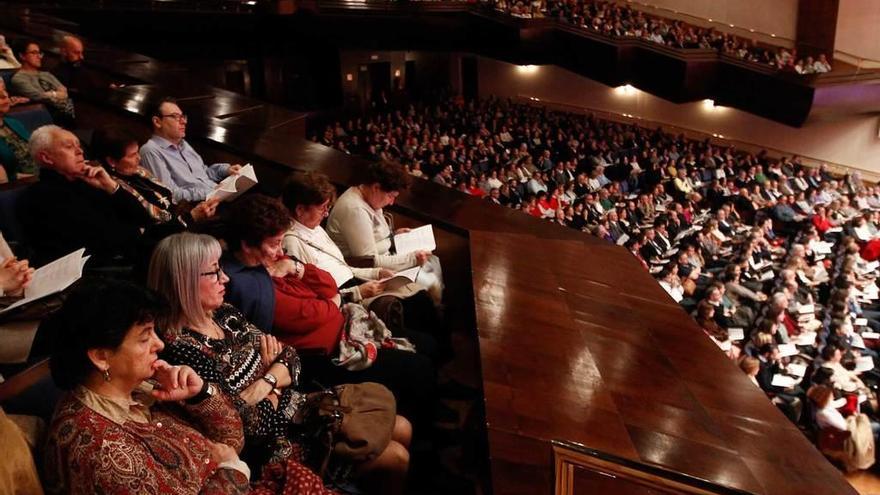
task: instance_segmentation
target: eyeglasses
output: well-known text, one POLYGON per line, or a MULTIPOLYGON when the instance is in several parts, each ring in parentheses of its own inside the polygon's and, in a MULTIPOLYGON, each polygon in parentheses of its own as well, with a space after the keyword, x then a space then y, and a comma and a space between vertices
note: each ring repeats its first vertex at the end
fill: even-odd
POLYGON ((160 115, 161 118, 170 118, 174 120, 179 121, 183 120, 184 121, 188 120, 188 118, 186 114, 178 113, 172 113, 174 114, 160 115))
POLYGON ((43 56, 43 52, 39 50, 28 50, 30 51, 25 51, 24 54, 29 55, 34 55, 43 56))
POLYGON ((208 272, 200 273, 200 276, 209 277, 213 277, 215 278, 215 282, 219 282, 221 278, 221 274, 225 273, 221 270, 223 269, 218 267, 216 270, 208 272))

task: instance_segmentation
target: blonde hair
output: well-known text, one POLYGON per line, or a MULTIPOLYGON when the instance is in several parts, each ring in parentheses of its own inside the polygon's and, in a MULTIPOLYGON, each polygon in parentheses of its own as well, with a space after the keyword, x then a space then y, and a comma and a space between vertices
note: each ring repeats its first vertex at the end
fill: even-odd
POLYGON ((771 344, 775 341, 772 334, 765 332, 759 332, 754 335, 752 340, 754 345, 757 347, 760 347, 764 345, 771 344))
POLYGON ((202 324, 211 317, 203 310, 199 287, 204 264, 221 255, 221 246, 213 236, 185 232, 172 235, 162 240, 154 250, 150 261, 147 285, 168 299, 170 310, 166 321, 161 322, 164 331, 174 337, 185 325, 202 324))

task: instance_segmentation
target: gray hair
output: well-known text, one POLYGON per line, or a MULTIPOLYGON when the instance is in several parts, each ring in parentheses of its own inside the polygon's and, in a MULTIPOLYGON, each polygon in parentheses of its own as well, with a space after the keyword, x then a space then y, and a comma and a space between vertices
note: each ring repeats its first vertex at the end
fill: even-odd
POLYGON ((771 300, 771 305, 783 309, 787 307, 789 302, 787 295, 782 292, 777 292, 772 295, 771 300))
POLYGON ((155 249, 150 260, 147 283, 149 287, 163 295, 168 301, 170 309, 167 321, 162 322, 164 331, 174 337, 184 326, 205 323, 209 316, 203 308, 199 288, 203 265, 213 258, 218 258, 221 253, 221 245, 213 236, 185 232, 172 235, 162 240, 155 249))
POLYGON ((33 131, 29 140, 29 149, 30 155, 36 162, 38 154, 52 147, 59 131, 63 131, 63 129, 56 125, 44 125, 33 131))

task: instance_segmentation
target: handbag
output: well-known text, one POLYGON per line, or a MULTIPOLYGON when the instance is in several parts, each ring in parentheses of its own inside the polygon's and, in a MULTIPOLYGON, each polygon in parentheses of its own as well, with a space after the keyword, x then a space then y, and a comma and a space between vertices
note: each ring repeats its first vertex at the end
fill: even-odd
POLYGON ((331 359, 333 364, 354 371, 366 369, 378 358, 378 349, 397 349, 412 352, 416 351, 415 346, 404 338, 395 338, 382 320, 359 304, 347 303, 340 308, 345 320, 342 330, 339 337, 338 356, 331 359))
POLYGON ((370 382, 356 384, 345 384, 308 395, 307 403, 311 406, 306 429, 312 431, 311 436, 323 449, 315 453, 311 462, 319 473, 323 475, 326 470, 331 454, 355 463, 362 463, 376 458, 385 450, 390 442, 396 418, 396 404, 393 394, 381 384, 370 382))

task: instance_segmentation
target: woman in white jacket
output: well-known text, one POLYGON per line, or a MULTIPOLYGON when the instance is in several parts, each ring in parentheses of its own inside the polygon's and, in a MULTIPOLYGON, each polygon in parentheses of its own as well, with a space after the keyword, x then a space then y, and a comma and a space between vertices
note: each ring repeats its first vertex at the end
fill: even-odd
POLYGON ((404 228, 393 230, 393 218, 382 209, 393 204, 400 192, 408 187, 411 179, 403 167, 396 163, 372 163, 366 170, 361 183, 346 190, 337 200, 328 218, 327 233, 338 246, 345 257, 373 257, 375 267, 386 268, 395 272, 421 266, 416 282, 426 288, 436 304, 440 305, 443 287, 440 260, 429 251, 414 251, 406 253, 395 253, 393 249, 393 236, 411 230, 404 228))

